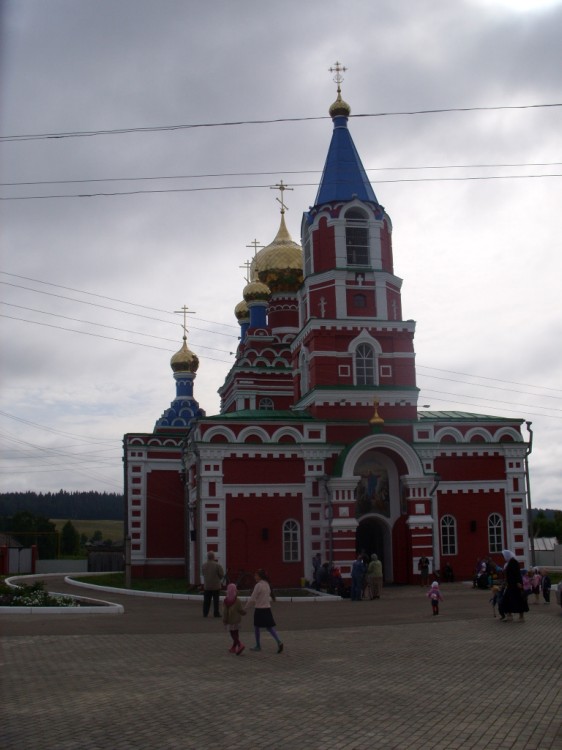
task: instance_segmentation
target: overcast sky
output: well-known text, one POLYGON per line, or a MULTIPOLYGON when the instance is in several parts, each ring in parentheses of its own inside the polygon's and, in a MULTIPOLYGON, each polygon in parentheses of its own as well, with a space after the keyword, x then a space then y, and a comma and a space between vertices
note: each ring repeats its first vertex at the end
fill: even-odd
POLYGON ((122 490, 122 434, 149 431, 176 394, 169 359, 181 344, 181 305, 191 308, 188 343, 201 360, 194 395, 208 415, 219 412, 218 390, 233 360, 239 329, 233 312, 245 286, 243 263, 252 256, 251 241, 270 244, 279 227, 279 206, 270 187, 282 179, 294 188, 285 194, 288 230, 299 243, 301 214, 313 203, 332 132, 328 109, 337 94, 329 67, 339 60, 347 67, 341 93, 352 109, 350 131, 378 198, 392 218, 395 271, 402 279, 403 316, 417 321, 416 340, 420 405, 531 420, 535 441, 530 461, 533 506, 562 508, 560 469, 562 462, 562 108, 561 99, 562 0, 285 0, 281 3, 264 0, 8 0, 2 4, 0 117, 2 182, 0 283, 1 491, 122 490), (95 133, 55 138, 20 138, 29 135, 95 133), (443 109, 469 111, 399 114, 443 109))

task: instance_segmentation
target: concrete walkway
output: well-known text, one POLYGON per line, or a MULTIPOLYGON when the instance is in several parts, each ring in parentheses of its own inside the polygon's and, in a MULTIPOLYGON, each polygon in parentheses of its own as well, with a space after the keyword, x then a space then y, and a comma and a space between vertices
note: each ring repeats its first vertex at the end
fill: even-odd
MULTIPOLYGON (((245 652, 239 658, 228 653, 229 639, 219 619, 202 618, 201 603, 103 593, 99 598, 124 605, 125 614, 111 616, 3 615, 0 621, 2 657, 0 747, 30 750, 260 750, 264 748, 299 750, 456 750, 562 750, 562 609, 554 603, 532 605, 524 623, 503 623, 493 618, 488 593, 460 584, 444 584, 441 614, 434 618, 424 590, 412 587, 388 587, 381 600, 367 602, 275 603, 274 614, 286 648, 279 656, 268 634, 262 634, 262 653, 245 652)), ((69 588, 60 578, 47 581, 50 591, 81 593, 81 589, 69 588)), ((243 625, 243 642, 252 646, 251 613, 243 625)))

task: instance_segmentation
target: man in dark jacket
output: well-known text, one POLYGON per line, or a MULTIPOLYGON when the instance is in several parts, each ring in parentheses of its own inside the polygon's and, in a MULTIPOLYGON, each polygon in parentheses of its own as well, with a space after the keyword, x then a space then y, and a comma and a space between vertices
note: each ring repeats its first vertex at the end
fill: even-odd
POLYGON ((202 573, 204 584, 203 611, 203 616, 207 617, 210 609, 211 601, 213 602, 214 617, 220 617, 219 604, 219 594, 224 573, 222 566, 216 561, 214 552, 210 551, 207 555, 207 560, 202 567, 202 573))

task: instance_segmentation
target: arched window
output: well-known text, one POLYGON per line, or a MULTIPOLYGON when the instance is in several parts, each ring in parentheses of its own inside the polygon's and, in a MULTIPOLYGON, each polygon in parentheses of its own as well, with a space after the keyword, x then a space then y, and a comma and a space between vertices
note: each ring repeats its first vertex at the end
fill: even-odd
POLYGON ((286 521, 283 525, 283 562, 298 562, 300 559, 300 528, 298 522, 292 519, 286 521))
POLYGON ((274 408, 274 404, 272 399, 268 397, 264 397, 266 398, 261 398, 259 402, 259 410, 273 410, 274 408))
POLYGON ((503 547, 503 522, 502 517, 498 514, 490 514, 488 521, 488 529, 489 549, 490 553, 498 553, 502 551, 503 547))
POLYGON ((345 218, 346 222, 346 240, 347 264, 351 266, 369 266, 369 233, 366 214, 361 210, 356 208, 352 208, 346 212, 345 218))
POLYGON ((457 536, 456 521, 454 517, 447 515, 442 517, 441 522, 441 551, 442 555, 457 555, 457 536))
POLYGON ((358 345, 355 351, 355 376, 357 385, 376 385, 376 359, 373 347, 365 343, 358 345))

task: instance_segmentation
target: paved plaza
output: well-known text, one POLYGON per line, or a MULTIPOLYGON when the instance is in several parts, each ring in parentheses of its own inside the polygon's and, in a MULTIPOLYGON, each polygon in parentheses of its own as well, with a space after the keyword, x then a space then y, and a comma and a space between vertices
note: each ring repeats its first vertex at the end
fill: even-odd
MULTIPOLYGON (((414 587, 387 587, 381 600, 360 602, 274 603, 274 613, 286 650, 278 656, 273 640, 264 632, 261 653, 228 654, 229 638, 219 619, 201 617, 201 602, 132 596, 104 592, 100 598, 124 605, 124 615, 0 615, 1 699, 0 748, 30 750, 259 750, 263 748, 302 750, 562 750, 562 608, 555 603, 532 605, 524 623, 503 623, 493 617, 488 593, 463 584, 442 585, 444 597, 440 615, 434 618, 424 590, 414 587)), ((49 579, 50 590, 92 595, 63 583, 62 579, 49 579)), ((251 613, 243 624, 242 641, 251 646, 251 613)))

